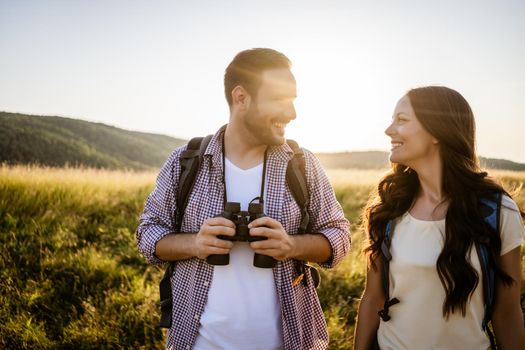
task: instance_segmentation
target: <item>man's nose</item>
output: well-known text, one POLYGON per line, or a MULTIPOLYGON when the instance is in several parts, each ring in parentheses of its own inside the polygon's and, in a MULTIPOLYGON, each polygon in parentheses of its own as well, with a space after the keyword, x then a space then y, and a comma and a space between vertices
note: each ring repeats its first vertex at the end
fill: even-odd
POLYGON ((296 111, 295 107, 293 103, 291 103, 286 113, 286 117, 292 120, 296 119, 297 115, 296 116, 296 111))

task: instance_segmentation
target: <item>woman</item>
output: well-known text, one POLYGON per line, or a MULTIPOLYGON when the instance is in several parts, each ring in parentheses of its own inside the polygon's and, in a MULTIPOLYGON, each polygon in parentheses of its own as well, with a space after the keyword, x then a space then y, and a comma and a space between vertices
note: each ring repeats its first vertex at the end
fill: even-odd
POLYGON ((379 183, 376 195, 368 204, 364 213, 364 223, 369 241, 366 251, 369 265, 365 290, 359 307, 354 346, 356 350, 373 348, 376 337, 380 349, 487 349, 492 345, 482 328, 484 314, 483 275, 477 251, 478 242, 486 242, 494 256, 496 296, 492 316, 492 324, 499 349, 525 349, 523 319, 520 303, 521 272, 520 249, 525 231, 522 220, 525 216, 502 187, 487 177, 487 173, 480 170, 475 150, 475 122, 470 106, 459 93, 446 87, 431 86, 411 90, 399 100, 395 109, 392 122, 385 132, 391 139, 392 148, 390 158, 392 169, 379 183), (487 198, 502 193, 499 231, 489 228, 482 213, 481 198, 487 198), (387 225, 391 227, 390 248, 386 250, 393 256, 388 265, 383 263, 381 246, 384 240, 387 225), (389 268, 388 289, 380 275, 384 266, 389 268), (384 304, 387 297, 395 302, 384 304))

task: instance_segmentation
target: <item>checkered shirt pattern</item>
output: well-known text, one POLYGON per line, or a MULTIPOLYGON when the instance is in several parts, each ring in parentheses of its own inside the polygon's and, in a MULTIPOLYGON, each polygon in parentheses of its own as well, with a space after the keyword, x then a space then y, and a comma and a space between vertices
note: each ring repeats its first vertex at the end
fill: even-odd
MULTIPOLYGON (((310 272, 305 274, 308 283, 291 284, 297 273, 292 260, 279 261, 273 271, 278 297, 281 305, 284 349, 325 349, 328 345, 327 327, 310 272)), ((168 331, 166 349, 192 349, 198 333, 200 318, 204 310, 213 276, 214 267, 198 257, 175 262, 174 272, 171 278, 173 303, 172 327, 168 331)), ((329 240, 332 250, 332 258, 319 266, 331 269, 342 260, 350 248, 349 224, 345 217, 327 177, 316 158, 311 152, 304 150, 306 161, 306 174, 310 195, 309 215, 311 232, 323 234, 329 240)), ((150 264, 166 263, 155 256, 155 244, 165 235, 174 233, 176 206, 176 194, 180 170, 179 156, 188 146, 183 146, 174 151, 163 166, 157 178, 156 186, 148 198, 138 227, 136 236, 139 250, 150 264)), ((224 186, 222 165, 222 141, 223 133, 221 128, 213 137, 208 146, 182 221, 181 232, 198 232, 204 220, 219 214, 223 211, 224 186)), ((268 151, 267 165, 266 214, 280 222, 288 234, 297 234, 301 218, 300 209, 287 185, 285 177, 288 162, 293 156, 293 151, 286 143, 280 146, 271 146, 268 151)))

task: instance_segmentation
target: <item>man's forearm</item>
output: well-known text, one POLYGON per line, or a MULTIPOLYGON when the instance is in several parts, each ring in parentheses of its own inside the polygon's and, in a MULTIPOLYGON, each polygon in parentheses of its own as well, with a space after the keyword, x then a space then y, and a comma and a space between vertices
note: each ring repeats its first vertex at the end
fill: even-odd
POLYGON ((311 262, 322 263, 328 261, 332 255, 332 248, 327 238, 322 234, 302 234, 300 235, 295 235, 291 236, 293 240, 294 249, 292 258, 311 262))
MULTIPOLYGON (((156 243, 155 254, 159 259, 166 261, 175 261, 188 259, 197 256, 196 251, 196 233, 180 233, 178 234, 170 234, 165 236, 156 243)), ((331 246, 327 238, 321 234, 303 234, 290 236, 293 240, 293 254, 292 258, 306 261, 322 263, 328 261, 332 255, 332 251, 331 246)))
POLYGON ((166 261, 175 261, 188 259, 196 256, 195 251, 195 243, 196 233, 180 233, 178 234, 169 234, 165 236, 156 243, 155 254, 159 259, 166 261))

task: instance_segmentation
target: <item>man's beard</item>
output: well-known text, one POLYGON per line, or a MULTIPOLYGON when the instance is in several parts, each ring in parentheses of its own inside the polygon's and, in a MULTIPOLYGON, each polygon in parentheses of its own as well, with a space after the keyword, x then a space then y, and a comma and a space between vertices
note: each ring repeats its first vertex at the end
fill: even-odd
POLYGON ((248 112, 245 116, 243 121, 246 128, 257 141, 261 144, 271 146, 275 146, 282 145, 285 141, 283 136, 275 134, 272 131, 271 123, 268 123, 267 119, 261 116, 259 112, 256 102, 250 106, 250 110, 248 112))

